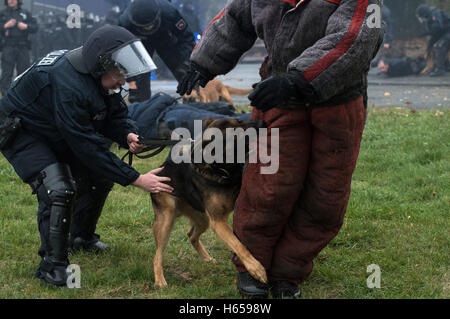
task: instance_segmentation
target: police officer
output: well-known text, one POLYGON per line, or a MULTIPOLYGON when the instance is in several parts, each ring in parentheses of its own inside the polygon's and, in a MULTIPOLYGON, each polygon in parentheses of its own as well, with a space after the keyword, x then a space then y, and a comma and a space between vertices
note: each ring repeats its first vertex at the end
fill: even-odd
MULTIPOLYGON (((171 4, 164 0, 136 0, 129 5, 120 18, 120 25, 124 27, 142 39, 146 49, 152 57, 156 51, 179 82, 186 74, 189 67, 189 57, 195 45, 195 39, 185 20, 181 15, 171 4)), ((130 90, 130 102, 147 100, 151 97, 150 80, 150 76, 147 74, 136 79, 137 90, 130 90)))
POLYGON ((94 32, 83 47, 70 51, 56 51, 37 62, 26 72, 15 80, 0 103, 0 149, 22 180, 31 186, 38 199, 38 224, 41 237, 41 247, 38 252, 42 259, 36 276, 51 285, 66 286, 68 259, 68 235, 73 211, 72 231, 89 237, 81 238, 81 245, 95 240, 93 232, 105 199, 114 181, 124 186, 133 185, 150 192, 173 191, 166 183, 170 178, 156 176, 160 169, 142 175, 109 151, 109 144, 104 141, 106 137, 135 153, 141 151, 135 126, 128 117, 127 108, 119 92, 127 77, 151 71, 155 66, 139 39, 124 28, 107 25, 94 32))
POLYGON ((425 26, 426 34, 431 36, 428 45, 427 52, 428 50, 428 54, 433 47, 436 55, 436 65, 434 70, 430 74, 430 76, 440 76, 445 74, 446 66, 448 59, 448 53, 450 46, 450 15, 443 10, 425 5, 420 5, 416 10, 416 15, 419 21, 425 26))
POLYGON ((1 63, 2 71, 2 77, 0 83, 0 87, 2 94, 6 92, 11 82, 16 67, 17 73, 20 74, 28 68, 30 63, 30 45, 29 34, 35 33, 38 29, 37 24, 30 12, 21 8, 22 4, 21 0, 5 0, 5 5, 7 8, 0 13, 0 30, 4 39, 4 45, 1 63))
POLYGON ((34 38, 35 38, 34 46, 37 46, 36 51, 36 55, 35 60, 44 56, 48 53, 56 49, 54 40, 56 37, 55 26, 57 19, 53 11, 49 11, 45 12, 42 11, 39 15, 39 29, 37 33, 34 38))

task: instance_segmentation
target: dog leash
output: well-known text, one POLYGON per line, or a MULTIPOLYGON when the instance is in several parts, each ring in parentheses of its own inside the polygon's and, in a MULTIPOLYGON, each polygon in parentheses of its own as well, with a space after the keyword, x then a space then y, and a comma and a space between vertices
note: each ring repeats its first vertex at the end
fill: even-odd
MULTIPOLYGON (((146 159, 151 158, 159 154, 167 147, 171 147, 184 141, 182 140, 175 140, 160 138, 147 138, 139 137, 139 144, 146 146, 140 154, 152 151, 150 154, 142 155, 135 154, 129 151, 123 156, 121 160, 124 161, 127 156, 130 167, 133 163, 133 155, 140 159, 146 159)), ((193 140, 186 140, 185 142, 193 143, 193 140)))

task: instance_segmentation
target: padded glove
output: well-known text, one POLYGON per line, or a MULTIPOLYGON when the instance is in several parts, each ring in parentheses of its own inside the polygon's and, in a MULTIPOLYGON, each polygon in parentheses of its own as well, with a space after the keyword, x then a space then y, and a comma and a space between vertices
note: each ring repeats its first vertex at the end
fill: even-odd
POLYGON ((189 70, 179 84, 177 89, 177 93, 182 96, 186 94, 191 94, 192 90, 198 85, 205 87, 209 81, 210 81, 215 77, 206 70, 192 61, 189 70))
POLYGON ((248 97, 251 102, 251 105, 264 112, 276 107, 286 107, 290 99, 294 98, 299 101, 307 101, 314 98, 314 91, 312 87, 304 78, 301 72, 293 70, 284 74, 270 77, 254 85, 254 90, 248 97))

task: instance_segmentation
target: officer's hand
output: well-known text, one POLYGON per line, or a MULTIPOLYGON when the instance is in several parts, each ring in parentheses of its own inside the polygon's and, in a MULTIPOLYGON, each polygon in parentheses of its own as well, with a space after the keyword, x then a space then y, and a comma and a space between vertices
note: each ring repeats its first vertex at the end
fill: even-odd
POLYGON ((127 137, 127 143, 129 147, 129 151, 134 154, 137 154, 142 152, 145 147, 144 145, 140 144, 139 143, 139 136, 133 133, 130 133, 127 137))
POLYGON ((28 29, 28 25, 22 22, 20 22, 18 23, 18 27, 20 30, 24 30, 28 29))
POLYGON ((181 81, 178 86, 177 92, 180 96, 184 96, 186 94, 191 94, 193 89, 198 85, 202 87, 206 86, 208 82, 214 78, 214 76, 204 69, 192 61, 188 72, 181 81))
POLYGON ((164 183, 172 180, 168 177, 157 176, 156 174, 160 173, 164 168, 159 168, 141 176, 132 184, 148 192, 153 193, 158 193, 163 192, 172 193, 174 189, 170 186, 164 183))
POLYGON ((10 19, 4 26, 5 29, 11 28, 15 26, 16 24, 16 20, 14 19, 10 19))
POLYGON ((291 75, 287 74, 277 76, 273 76, 254 85, 253 86, 254 90, 248 97, 251 102, 251 105, 264 112, 276 107, 286 106, 289 99, 293 96, 299 95, 299 90, 291 79, 291 75))

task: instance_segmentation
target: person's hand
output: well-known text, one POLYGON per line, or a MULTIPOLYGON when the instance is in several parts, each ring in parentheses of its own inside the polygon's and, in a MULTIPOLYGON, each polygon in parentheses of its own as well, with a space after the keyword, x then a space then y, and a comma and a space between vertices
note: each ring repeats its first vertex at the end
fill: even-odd
POLYGON ((300 93, 293 79, 293 74, 286 73, 282 75, 273 76, 254 85, 253 84, 254 90, 248 97, 251 102, 251 106, 253 106, 257 109, 265 112, 273 108, 278 107, 285 106, 290 98, 296 96, 300 96, 300 93))
POLYGON ((390 44, 389 43, 385 43, 384 46, 385 49, 389 49, 390 48, 390 44))
POLYGON ((193 89, 198 85, 204 88, 208 83, 210 81, 215 77, 209 73, 209 72, 193 62, 192 61, 189 70, 179 84, 177 88, 177 92, 180 96, 184 96, 186 94, 190 95, 193 89))
POLYGON ((20 22, 18 23, 18 27, 20 30, 24 30, 28 29, 28 25, 22 22, 20 22))
POLYGON ((163 167, 154 170, 146 174, 140 176, 133 184, 133 185, 142 189, 148 192, 156 194, 162 192, 172 193, 174 189, 169 185, 164 182, 171 182, 171 179, 168 177, 156 176, 165 168, 163 167))
POLYGON ((144 150, 145 146, 146 145, 139 144, 139 136, 133 133, 130 133, 127 137, 127 143, 129 147, 129 151, 134 154, 138 154, 142 152, 144 150))
POLYGON ((11 28, 15 26, 17 21, 14 19, 10 19, 6 24, 5 22, 4 28, 6 29, 11 28))
POLYGON ((378 64, 378 68, 381 73, 387 73, 389 69, 389 64, 386 63, 382 60, 380 60, 378 64))

